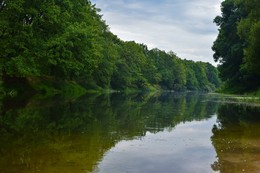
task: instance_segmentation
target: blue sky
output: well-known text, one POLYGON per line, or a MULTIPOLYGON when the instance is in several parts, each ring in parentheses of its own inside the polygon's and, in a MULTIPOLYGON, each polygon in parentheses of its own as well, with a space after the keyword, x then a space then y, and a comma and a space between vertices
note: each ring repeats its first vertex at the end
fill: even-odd
POLYGON ((103 18, 109 26, 111 31, 121 39, 126 41, 130 41, 134 40, 138 43, 144 43, 150 48, 158 48, 162 50, 168 51, 172 50, 174 52, 181 58, 190 59, 196 61, 200 61, 209 62, 216 65, 212 57, 213 53, 211 47, 218 34, 217 28, 213 21, 216 15, 220 15, 220 4, 223 0, 91 0, 92 3, 102 10, 100 13, 103 14, 103 18))

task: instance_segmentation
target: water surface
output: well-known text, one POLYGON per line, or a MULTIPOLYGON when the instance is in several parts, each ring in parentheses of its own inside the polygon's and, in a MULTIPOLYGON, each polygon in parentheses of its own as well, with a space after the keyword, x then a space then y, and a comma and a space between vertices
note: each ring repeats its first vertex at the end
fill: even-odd
POLYGON ((26 173, 39 172, 50 173, 57 172, 72 173, 91 172, 112 173, 137 172, 143 173, 164 172, 197 173, 219 172, 223 173, 236 172, 260 172, 260 111, 258 107, 233 104, 221 104, 214 95, 189 93, 163 93, 149 94, 145 93, 129 94, 115 93, 106 95, 86 95, 78 99, 67 99, 60 97, 45 99, 35 98, 23 100, 15 99, 6 99, 1 101, 0 107, 0 131, 1 135, 0 142, 0 173, 26 173))
POLYGON ((98 166, 95 172, 136 172, 140 173, 145 172, 153 173, 164 172, 204 172, 212 172, 211 165, 216 159, 216 153, 211 143, 210 138, 212 134, 210 130, 216 121, 215 117, 201 121, 194 121, 177 125, 174 129, 165 128, 163 131, 156 133, 147 132, 144 137, 138 139, 121 141, 114 147, 105 154, 105 156, 98 166))

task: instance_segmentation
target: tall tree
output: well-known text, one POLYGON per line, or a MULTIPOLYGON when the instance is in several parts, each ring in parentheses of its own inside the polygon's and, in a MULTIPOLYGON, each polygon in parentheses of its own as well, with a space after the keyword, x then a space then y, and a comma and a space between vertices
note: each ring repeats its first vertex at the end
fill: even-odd
POLYGON ((62 1, 56 0, 49 0, 43 1, 35 0, 31 1, 23 0, 14 0, 12 1, 2 1, 1 6, 0 18, 1 24, 0 32, 1 40, 1 61, 4 65, 2 71, 7 75, 12 76, 23 77, 49 75, 62 78, 73 78, 85 74, 91 74, 92 72, 100 62, 102 49, 99 42, 102 38, 102 33, 106 31, 106 27, 101 20, 101 16, 97 15, 97 9, 87 1, 82 0, 78 1, 66 0, 62 1))
POLYGON ((244 58, 243 61, 242 67, 242 71, 244 74, 245 82, 247 89, 257 89, 260 85, 260 31, 260 1, 258 0, 244 0, 243 3, 247 16, 241 20, 238 24, 238 33, 241 38, 245 40, 244 58))
POLYGON ((237 31, 237 22, 240 21, 244 14, 240 6, 241 4, 236 3, 236 0, 226 0, 222 2, 221 7, 222 15, 215 18, 214 21, 219 28, 219 33, 217 38, 214 43, 212 48, 214 52, 214 60, 221 62, 218 68, 220 72, 220 76, 222 80, 226 81, 228 85, 235 86, 241 83, 242 73, 241 75, 240 66, 243 60, 243 55, 244 41, 238 36, 237 31))
POLYGON ((117 38, 114 34, 109 31, 108 27, 99 12, 100 10, 88 0, 47 0, 43 1, 35 0, 1 0, 0 5, 0 84, 2 84, 1 78, 13 79, 11 78, 33 81, 32 79, 66 81, 70 80, 78 83, 85 87, 122 89, 131 88, 139 89, 148 88, 162 88, 170 90, 183 90, 187 88, 191 90, 204 89, 210 84, 215 87, 214 75, 217 75, 217 71, 208 72, 205 63, 196 63, 192 61, 188 63, 182 60, 173 52, 167 52, 157 49, 148 50, 147 46, 143 44, 138 44, 133 41, 125 42, 117 38))

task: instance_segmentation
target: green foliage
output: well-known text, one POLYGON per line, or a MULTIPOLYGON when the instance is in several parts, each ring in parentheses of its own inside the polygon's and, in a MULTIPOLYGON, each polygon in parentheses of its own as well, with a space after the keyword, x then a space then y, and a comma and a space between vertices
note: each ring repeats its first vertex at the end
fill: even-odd
POLYGON ((238 7, 234 0, 225 0, 221 5, 222 16, 217 16, 214 20, 215 24, 220 27, 218 36, 212 48, 214 52, 214 60, 220 62, 219 68, 220 72, 220 77, 225 81, 229 80, 232 83, 236 84, 240 82, 241 75, 240 71, 240 66, 242 62, 243 56, 243 41, 239 37, 237 33, 237 29, 236 24, 242 17, 241 10, 236 10, 238 7))
POLYGON ((146 78, 144 78, 143 74, 143 70, 145 66, 146 62, 146 57, 143 52, 142 47, 134 42, 123 42, 119 51, 120 55, 120 58, 116 64, 116 67, 115 72, 112 77, 112 87, 114 86, 115 89, 120 89, 128 87, 139 88, 143 88, 146 86, 147 82, 146 78))
POLYGON ((2 1, 0 9, 0 45, 0 83, 7 83, 9 78, 17 79, 21 78, 27 80, 34 89, 48 95, 70 91, 60 86, 64 84, 69 88, 76 88, 70 85, 73 83, 78 84, 88 89, 107 89, 111 88, 117 90, 148 89, 185 90, 203 90, 208 91, 213 90, 219 86, 218 79, 218 73, 214 66, 204 63, 187 62, 177 57, 175 53, 162 51, 158 49, 148 50, 147 46, 143 44, 138 44, 132 41, 128 42, 122 41, 109 31, 108 27, 102 19, 102 16, 98 14, 99 10, 90 1, 56 0, 49 0, 43 1, 35 0, 31 1, 25 0, 14 0, 12 1, 2 1), (36 83, 32 79, 36 79, 36 83))
POLYGON ((97 85, 103 88, 110 88, 111 84, 111 79, 113 74, 116 69, 116 62, 118 62, 120 57, 120 55, 119 53, 121 41, 115 36, 111 33, 110 32, 106 32, 104 36, 106 38, 105 39, 102 44, 103 46, 103 52, 102 50, 103 59, 101 63, 99 65, 94 71, 93 74, 93 78, 96 81, 97 85))
POLYGON ((245 81, 246 81, 246 86, 248 90, 257 90, 260 85, 260 71, 259 73, 260 65, 260 40, 260 14, 259 10, 260 6, 260 2, 256 0, 250 0, 252 1, 245 0, 243 3, 247 16, 241 20, 238 24, 238 33, 241 38, 245 40, 244 56, 243 63, 241 66, 241 71, 243 72, 245 81))
POLYGON ((218 68, 220 72, 220 76, 226 84, 226 90, 233 90, 237 92, 245 92, 258 89, 260 85, 260 71, 259 73, 260 63, 259 57, 260 43, 259 41, 260 37, 260 22, 259 24, 260 14, 259 10, 260 6, 260 2, 257 0, 246 0, 242 1, 230 0, 225 0, 222 4, 222 16, 217 16, 214 21, 219 27, 219 34, 212 48, 215 53, 214 56, 215 61, 221 62, 218 68))
POLYGON ((100 53, 101 47, 98 41, 102 39, 101 35, 106 26, 101 22, 99 14, 97 16, 95 7, 88 3, 68 0, 64 1, 53 0, 41 1, 27 1, 16 0, 12 1, 3 1, 1 12, 1 21, 3 24, 0 29, 1 39, 1 60, 4 64, 3 71, 10 76, 22 76, 20 77, 35 76, 50 75, 62 78, 78 77, 82 74, 91 74, 92 72, 100 62, 101 55, 100 53))

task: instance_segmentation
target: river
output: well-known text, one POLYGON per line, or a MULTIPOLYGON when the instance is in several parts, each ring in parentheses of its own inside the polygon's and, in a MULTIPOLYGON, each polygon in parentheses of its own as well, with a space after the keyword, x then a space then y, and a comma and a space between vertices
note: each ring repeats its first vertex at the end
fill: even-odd
POLYGON ((37 172, 50 173, 155 173, 207 173, 214 172, 219 173, 260 172, 260 107, 241 104, 222 102, 216 94, 191 93, 180 93, 166 92, 164 93, 137 93, 131 94, 117 93, 101 95, 93 94, 88 94, 76 99, 59 96, 48 98, 37 97, 25 99, 19 99, 7 98, 0 100, 0 173, 33 173, 37 172))

